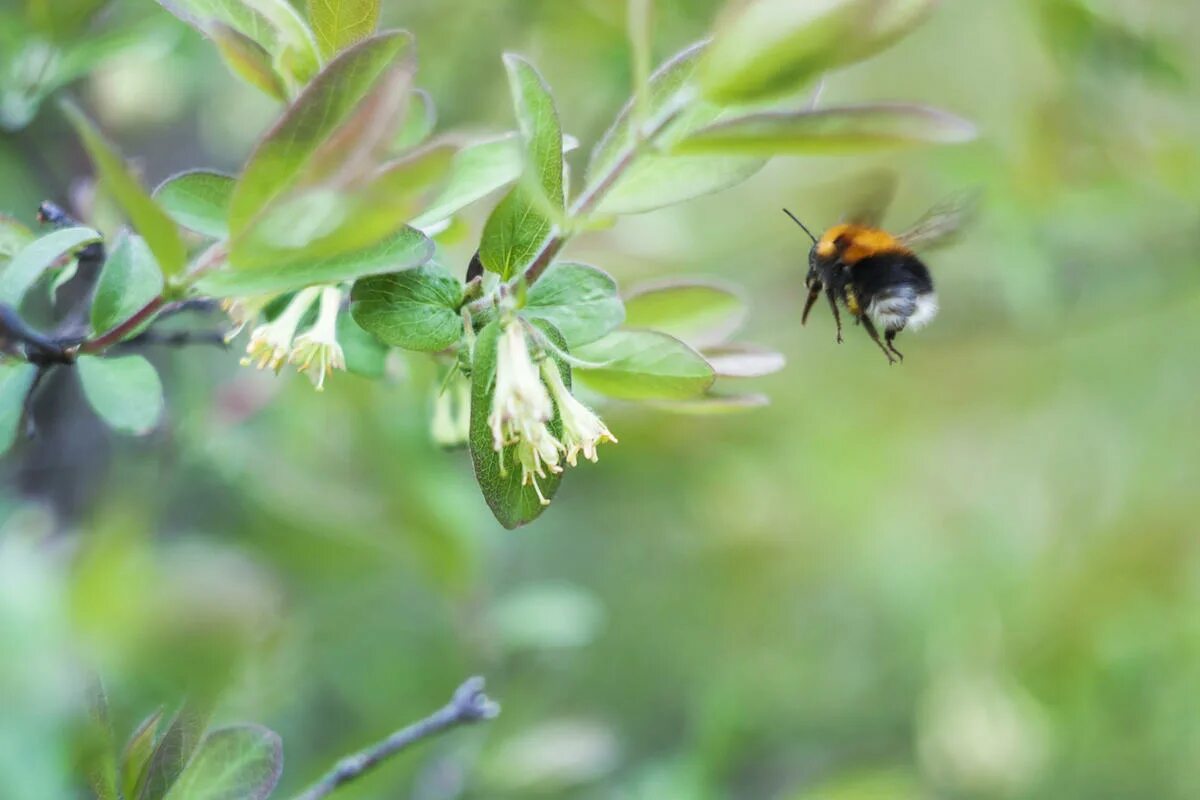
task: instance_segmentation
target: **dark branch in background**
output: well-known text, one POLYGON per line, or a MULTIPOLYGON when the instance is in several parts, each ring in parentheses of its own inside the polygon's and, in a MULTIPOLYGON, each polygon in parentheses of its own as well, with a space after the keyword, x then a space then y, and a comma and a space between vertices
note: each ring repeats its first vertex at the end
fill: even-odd
POLYGON ((318 781, 292 800, 321 800, 343 785, 356 779, 386 759, 425 739, 457 726, 491 719, 499 714, 499 706, 484 694, 484 680, 479 677, 471 677, 459 687, 448 704, 423 720, 401 729, 374 745, 342 759, 318 781))
POLYGON ((194 331, 187 330, 175 331, 160 331, 151 329, 113 346, 114 350, 136 349, 147 346, 184 347, 194 345, 204 345, 227 349, 228 345, 225 331, 194 331))

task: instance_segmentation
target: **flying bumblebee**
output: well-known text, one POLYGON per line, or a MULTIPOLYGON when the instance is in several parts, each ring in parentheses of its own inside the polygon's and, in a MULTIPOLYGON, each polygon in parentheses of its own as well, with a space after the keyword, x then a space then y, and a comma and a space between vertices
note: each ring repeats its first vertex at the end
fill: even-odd
POLYGON ((930 323, 939 309, 931 273, 915 251, 944 243, 973 215, 974 198, 963 198, 934 208, 905 233, 893 235, 878 227, 894 188, 894 181, 873 190, 870 202, 865 203, 845 221, 830 228, 818 239, 791 211, 783 210, 813 241, 805 283, 808 293, 801 320, 802 326, 821 294, 825 294, 835 319, 838 344, 843 341, 839 305, 844 306, 884 353, 890 364, 904 358, 893 342, 904 329, 915 330, 930 323))

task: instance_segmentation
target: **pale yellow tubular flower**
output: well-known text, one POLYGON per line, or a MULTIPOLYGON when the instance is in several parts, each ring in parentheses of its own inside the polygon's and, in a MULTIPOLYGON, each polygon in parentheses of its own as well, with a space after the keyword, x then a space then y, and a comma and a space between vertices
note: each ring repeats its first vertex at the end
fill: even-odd
POLYGON ((598 416, 574 397, 564 384, 558 367, 550 358, 542 362, 541 371, 554 403, 557 407, 563 426, 562 445, 566 453, 566 461, 572 467, 576 466, 579 452, 592 462, 598 461, 597 446, 605 442, 617 443, 617 439, 598 416))
POLYGON ((226 333, 224 339, 227 344, 233 341, 248 326, 259 318, 263 309, 274 299, 275 295, 261 295, 252 297, 234 298, 226 298, 221 301, 221 308, 229 317, 233 325, 230 331, 226 333))
POLYGON ((336 327, 343 293, 333 286, 321 289, 319 311, 317 321, 308 331, 296 338, 289 360, 298 366, 299 371, 308 375, 317 390, 322 392, 327 375, 334 369, 345 370, 345 360, 343 351, 337 340, 336 327))
POLYGON ((553 405, 529 352, 522 326, 519 322, 512 322, 501 333, 497 347, 495 386, 488 423, 493 435, 494 450, 500 451, 506 446, 514 444, 521 438, 521 434, 532 426, 543 425, 553 417, 553 405))
POLYGON ((259 326, 251 333, 245 356, 241 361, 243 366, 255 365, 259 369, 270 368, 277 373, 287 361, 291 352, 296 329, 307 312, 320 293, 320 288, 310 287, 297 293, 282 313, 272 321, 259 326))

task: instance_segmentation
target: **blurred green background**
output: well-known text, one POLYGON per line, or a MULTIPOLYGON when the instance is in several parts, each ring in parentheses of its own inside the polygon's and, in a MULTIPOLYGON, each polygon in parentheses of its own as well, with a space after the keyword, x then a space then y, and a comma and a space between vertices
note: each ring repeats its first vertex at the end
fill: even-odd
MULTIPOLYGON (((148 441, 110 437, 81 406, 48 441, 27 444, 5 461, 0 552, 0 797, 67 797, 87 674, 100 674, 121 736, 159 704, 175 705, 185 691, 219 693, 216 721, 258 720, 282 734, 287 759, 279 797, 299 789, 344 754, 435 708, 467 674, 482 673, 505 711, 497 721, 434 741, 337 794, 350 798, 767 798, 841 800, 952 798, 1193 798, 1200 795, 1200 168, 1200 6, 1168 0, 959 0, 889 52, 828 79, 823 103, 908 99, 942 106, 977 121, 984 134, 975 145, 865 159, 779 159, 737 189, 620 223, 572 243, 570 256, 612 271, 624 285, 683 272, 743 283, 754 306, 745 337, 787 353, 788 369, 747 387, 771 394, 771 407, 740 417, 678 417, 610 404, 604 417, 621 442, 569 480, 544 518, 513 534, 496 525, 473 483, 467 454, 439 452, 428 436, 433 370, 419 359, 398 363, 383 384, 339 374, 321 396, 295 375, 277 379, 237 367, 236 354, 194 350, 153 354, 167 382, 169 424, 148 441), (957 246, 929 256, 944 310, 931 329, 900 339, 908 360, 892 369, 854 328, 839 348, 825 308, 799 327, 807 239, 778 211, 785 204, 814 227, 835 223, 866 168, 896 169, 902 185, 888 223, 901 229, 942 197, 973 186, 985 190, 984 214, 957 246)), ((630 90, 623 3, 598 0, 409 0, 386 4, 385 23, 413 30, 420 46, 419 82, 439 105, 439 129, 506 130, 514 125, 499 54, 514 49, 536 62, 556 92, 566 130, 583 141, 575 171, 630 90)), ((152 184, 188 167, 235 168, 277 109, 228 74, 211 47, 154 4, 121 0, 116 12, 152 30, 143 46, 91 73, 73 88, 152 184)), ((0 207, 29 222, 39 199, 76 197, 88 164, 52 103, 23 132, 0 134, 0 207)), ((709 30, 717 0, 659 0, 654 52, 660 61, 709 30)), ((471 238, 449 248, 450 263, 467 264, 471 238)), ((469 216, 476 237, 488 203, 469 216)))

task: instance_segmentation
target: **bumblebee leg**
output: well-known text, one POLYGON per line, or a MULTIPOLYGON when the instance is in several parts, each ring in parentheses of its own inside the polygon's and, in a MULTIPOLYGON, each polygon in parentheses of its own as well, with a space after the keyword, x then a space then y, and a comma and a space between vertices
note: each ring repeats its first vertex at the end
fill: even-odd
POLYGON ((831 288, 825 292, 834 317, 836 326, 836 340, 839 344, 843 342, 842 329, 842 325, 840 317, 840 313, 837 304, 837 300, 831 288))
POLYGON ((810 287, 808 296, 803 310, 801 322, 802 326, 805 324, 811 310, 821 293, 822 289, 822 285, 818 281, 810 287))
POLYGON ((889 348, 880 338, 873 322, 865 314, 861 318, 863 326, 872 339, 880 348, 884 353, 888 360, 889 364, 896 363, 896 359, 893 356, 889 348))
POLYGON ((902 353, 895 348, 894 344, 894 340, 896 336, 903 328, 898 329, 889 329, 885 331, 885 342, 888 348, 903 362, 904 357, 902 353))

